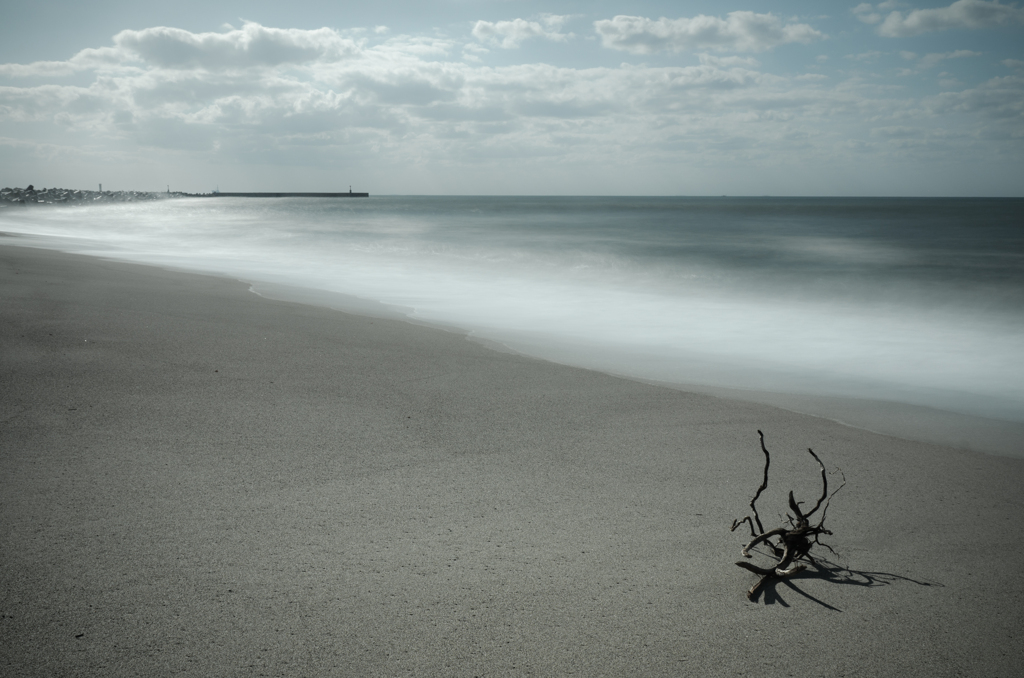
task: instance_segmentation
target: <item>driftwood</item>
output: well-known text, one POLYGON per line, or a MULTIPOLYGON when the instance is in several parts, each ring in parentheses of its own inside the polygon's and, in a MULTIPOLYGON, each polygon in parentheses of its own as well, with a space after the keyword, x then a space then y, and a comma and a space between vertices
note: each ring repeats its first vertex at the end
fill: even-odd
POLYGON ((747 561, 736 562, 737 566, 758 574, 760 578, 747 592, 747 598, 753 600, 764 583, 770 579, 791 577, 805 570, 807 566, 796 562, 803 560, 813 565, 817 565, 809 551, 816 544, 824 547, 835 553, 829 546, 818 541, 821 535, 833 535, 824 526, 825 517, 832 497, 845 485, 845 481, 829 496, 826 469, 816 454, 808 447, 808 451, 820 467, 823 487, 821 496, 813 508, 805 514, 800 507, 803 502, 797 502, 792 491, 789 492, 789 507, 794 515, 787 514, 788 525, 765 532, 756 507, 756 501, 767 487, 770 455, 765 446, 763 433, 758 429, 761 448, 765 457, 763 481, 750 503, 753 515, 733 522, 731 530, 735 531, 741 524, 748 523, 753 538, 741 551, 743 558, 751 558, 750 550, 763 543, 778 562, 771 568, 759 567, 747 561), (812 524, 811 517, 821 508, 820 518, 816 524, 812 524))

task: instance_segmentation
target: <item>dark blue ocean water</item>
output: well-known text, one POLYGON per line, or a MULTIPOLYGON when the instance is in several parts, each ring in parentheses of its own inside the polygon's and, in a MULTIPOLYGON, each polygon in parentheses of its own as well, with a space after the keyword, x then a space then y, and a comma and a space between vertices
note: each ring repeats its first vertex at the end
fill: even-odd
POLYGON ((80 208, 5 209, 0 214, 0 230, 47 236, 53 247, 226 274, 255 282, 274 282, 350 295, 395 306, 414 319, 453 326, 533 354, 640 378, 746 389, 891 400, 1014 421, 1024 421, 1024 199, 458 197, 372 197, 366 200, 202 198, 80 208))

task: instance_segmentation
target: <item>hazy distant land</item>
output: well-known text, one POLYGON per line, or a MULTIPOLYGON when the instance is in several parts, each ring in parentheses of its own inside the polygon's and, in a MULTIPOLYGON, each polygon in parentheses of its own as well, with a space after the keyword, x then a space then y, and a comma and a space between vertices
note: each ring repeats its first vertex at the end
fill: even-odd
POLYGON ((182 192, 110 191, 51 188, 36 189, 31 185, 25 188, 0 188, 0 206, 47 204, 82 204, 150 201, 171 198, 198 197, 368 197, 369 193, 361 192, 288 192, 223 192, 217 191, 199 194, 182 192))
POLYGON ((179 192, 108 191, 55 188, 43 188, 35 189, 32 184, 24 188, 0 188, 0 206, 47 204, 78 204, 146 201, 176 197, 187 197, 191 194, 179 192))

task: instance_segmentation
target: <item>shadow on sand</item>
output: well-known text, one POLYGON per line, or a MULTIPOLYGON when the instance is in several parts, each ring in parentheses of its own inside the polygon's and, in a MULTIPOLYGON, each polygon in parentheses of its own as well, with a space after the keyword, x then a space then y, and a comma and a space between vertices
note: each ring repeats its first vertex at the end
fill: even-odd
POLYGON ((780 584, 800 595, 830 610, 841 612, 843 611, 809 594, 798 586, 799 580, 824 580, 834 584, 865 587, 876 587, 904 583, 932 587, 944 587, 944 584, 920 580, 892 573, 851 569, 821 558, 815 558, 815 565, 793 577, 784 579, 771 579, 764 584, 758 594, 751 599, 754 603, 762 596, 766 605, 778 604, 786 607, 790 607, 778 590, 780 584))

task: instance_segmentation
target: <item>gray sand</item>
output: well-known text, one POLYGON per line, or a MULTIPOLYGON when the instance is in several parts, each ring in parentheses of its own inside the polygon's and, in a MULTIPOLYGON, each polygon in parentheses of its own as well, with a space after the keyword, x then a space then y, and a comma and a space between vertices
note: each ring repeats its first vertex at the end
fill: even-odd
POLYGON ((680 392, 489 350, 454 333, 258 297, 239 282, 4 245, 0 249, 0 673, 13 676, 140 675, 507 675, 1010 676, 1024 663, 1024 460, 989 456, 878 435, 772 407, 680 392), (821 489, 808 448, 849 480, 829 509, 831 569, 769 586, 755 604, 744 597, 755 576, 734 566, 744 537, 729 531, 761 480, 760 427, 773 453, 771 484, 759 504, 764 521, 776 527, 789 489, 810 503, 821 489))

